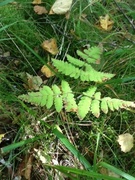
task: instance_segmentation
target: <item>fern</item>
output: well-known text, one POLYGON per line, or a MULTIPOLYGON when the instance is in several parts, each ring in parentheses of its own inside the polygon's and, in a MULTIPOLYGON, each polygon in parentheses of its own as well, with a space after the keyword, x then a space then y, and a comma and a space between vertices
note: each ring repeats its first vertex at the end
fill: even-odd
MULTIPOLYGON (((20 95, 19 98, 24 101, 33 104, 31 105, 42 106, 40 107, 46 106, 47 109, 49 109, 54 105, 55 108, 58 113, 64 108, 65 108, 66 112, 72 112, 76 113, 79 118, 81 120, 85 118, 88 113, 92 113, 95 117, 99 117, 101 113, 101 111, 106 114, 107 114, 109 110, 113 111, 121 109, 125 109, 129 110, 131 108, 135 108, 135 103, 130 101, 126 101, 114 98, 106 97, 101 98, 101 92, 96 92, 97 88, 96 86, 89 87, 87 91, 80 94, 82 96, 81 97, 78 101, 78 97, 74 97, 74 93, 69 85, 69 83, 63 80, 61 83, 61 87, 60 87, 55 84, 51 86, 53 87, 45 86, 41 87, 38 92, 29 92, 28 94, 24 95, 20 95)), ((101 52, 99 47, 93 47, 86 50, 83 51, 85 52, 77 51, 78 56, 85 60, 83 60, 77 59, 67 54, 67 58, 68 62, 64 62, 60 60, 52 59, 53 63, 53 65, 57 68, 59 72, 75 79, 81 78, 79 79, 82 81, 87 81, 102 82, 112 78, 114 74, 105 73, 103 72, 99 72, 94 69, 91 64, 98 64, 100 60, 100 58, 101 52)))
POLYGON ((99 63, 101 52, 99 47, 93 47, 83 51, 85 52, 77 51, 77 54, 86 61, 80 60, 73 57, 69 55, 67 55, 67 58, 68 62, 65 62, 60 60, 54 59, 52 57, 53 64, 58 70, 58 71, 67 76, 69 76, 75 79, 81 78, 79 79, 82 81, 87 81, 102 82, 112 78, 113 76, 114 78, 114 74, 105 73, 96 71, 90 64, 95 64, 99 63))
POLYGON ((61 90, 57 85, 53 85, 52 88, 45 86, 38 91, 40 92, 29 92, 28 94, 24 95, 20 95, 19 98, 24 101, 35 105, 41 106, 45 106, 49 109, 51 108, 54 103, 55 107, 55 108, 57 112, 60 112, 63 108, 64 107, 67 112, 75 112, 79 118, 80 119, 84 119, 89 112, 91 112, 94 116, 98 118, 100 115, 101 111, 107 114, 109 109, 112 111, 117 110, 124 108, 123 109, 135 108, 135 103, 130 101, 126 101, 114 98, 107 97, 101 98, 101 94, 100 92, 96 92, 97 87, 93 86, 89 88, 86 92, 83 92, 83 94, 77 106, 76 99, 74 98, 74 94, 71 89, 67 81, 62 81, 61 86, 61 90))

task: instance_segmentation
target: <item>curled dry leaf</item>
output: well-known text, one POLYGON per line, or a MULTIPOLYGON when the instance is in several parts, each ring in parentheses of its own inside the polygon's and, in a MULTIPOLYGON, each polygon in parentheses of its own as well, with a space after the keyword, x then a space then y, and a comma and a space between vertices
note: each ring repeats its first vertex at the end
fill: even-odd
POLYGON ((106 15, 103 17, 104 16, 100 16, 100 27, 105 30, 108 31, 112 29, 114 23, 110 18, 108 14, 106 15))
POLYGON ((26 72, 27 78, 27 85, 25 85, 25 88, 31 90, 39 90, 40 86, 42 83, 42 79, 38 76, 34 76, 27 73, 26 72))
MULTIPOLYGON (((55 75, 54 72, 53 72, 45 65, 41 68, 41 72, 48 78, 49 78, 55 75)), ((54 68, 50 63, 47 63, 53 70, 54 68)))
POLYGON ((134 140, 132 135, 128 133, 124 133, 126 134, 122 134, 118 136, 118 140, 117 140, 119 144, 121 147, 121 151, 125 152, 125 153, 130 151, 133 147, 133 142, 134 140))
POLYGON ((35 0, 31 3, 35 5, 36 4, 41 4, 42 2, 42 0, 35 0))
POLYGON ((48 12, 45 7, 37 5, 35 5, 34 8, 34 12, 39 15, 45 14, 49 13, 48 12))
POLYGON ((70 10, 72 3, 73 0, 67 0, 69 1, 63 0, 56 0, 52 7, 51 8, 50 12, 48 13, 51 14, 65 14, 70 10))
POLYGON ((56 55, 59 51, 58 52, 57 42, 55 38, 50 38, 52 39, 46 40, 41 44, 41 45, 44 50, 47 51, 53 55, 56 55))

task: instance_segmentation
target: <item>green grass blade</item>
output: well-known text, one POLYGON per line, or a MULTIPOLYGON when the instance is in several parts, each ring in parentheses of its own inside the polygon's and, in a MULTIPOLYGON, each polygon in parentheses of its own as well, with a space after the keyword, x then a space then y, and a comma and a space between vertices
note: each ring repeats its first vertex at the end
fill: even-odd
POLYGON ((0 6, 3 6, 8 4, 9 3, 13 2, 15 0, 5 0, 1 2, 0 1, 0 6))
POLYGON ((90 164, 85 158, 85 157, 80 154, 80 153, 69 141, 59 130, 59 127, 56 126, 53 131, 53 132, 66 147, 67 148, 68 148, 71 153, 77 158, 78 158, 78 159, 84 166, 87 170, 92 170, 92 166, 90 164))
MULTIPOLYGON (((120 178, 118 178, 105 175, 100 174, 92 171, 92 172, 80 169, 73 168, 69 167, 61 166, 49 166, 51 167, 56 169, 64 173, 73 174, 75 174, 81 176, 85 176, 93 178, 97 178, 99 180, 104 180, 102 179, 107 180, 123 180, 120 178)), ((48 166, 50 165, 46 165, 48 166)))
POLYGON ((108 164, 109 163, 101 162, 100 161, 100 165, 105 168, 106 168, 119 175, 127 179, 128 180, 135 180, 135 177, 132 176, 124 172, 113 166, 108 164))
POLYGON ((15 143, 12 144, 1 148, 1 153, 3 154, 15 149, 24 145, 29 144, 27 143, 32 143, 39 139, 41 137, 36 137, 34 138, 25 140, 15 143))
POLYGON ((12 23, 8 25, 6 25, 0 28, 0 32, 1 32, 11 26, 15 24, 16 23, 18 22, 13 22, 15 23, 12 23))

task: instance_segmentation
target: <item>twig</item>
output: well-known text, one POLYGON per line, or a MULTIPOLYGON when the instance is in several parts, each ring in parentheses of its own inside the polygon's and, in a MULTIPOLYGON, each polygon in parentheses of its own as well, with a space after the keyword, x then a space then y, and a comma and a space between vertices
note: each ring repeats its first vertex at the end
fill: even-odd
POLYGON ((122 9, 115 0, 113 0, 116 5, 117 6, 119 10, 128 21, 130 23, 134 30, 135 30, 135 26, 131 20, 129 18, 124 12, 122 9))

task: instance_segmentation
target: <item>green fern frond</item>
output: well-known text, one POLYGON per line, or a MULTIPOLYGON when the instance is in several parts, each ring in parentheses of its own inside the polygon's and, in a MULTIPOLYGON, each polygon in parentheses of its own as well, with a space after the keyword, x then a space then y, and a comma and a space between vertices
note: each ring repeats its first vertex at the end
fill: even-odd
POLYGON ((112 78, 114 75, 115 74, 110 74, 96 71, 91 65, 87 65, 87 63, 85 63, 86 68, 87 66, 87 71, 85 71, 74 66, 75 65, 70 64, 70 63, 55 59, 52 59, 53 63, 53 64, 58 70, 58 71, 67 76, 69 76, 75 79, 76 79, 80 78, 82 82, 83 81, 87 81, 102 82, 112 78))
POLYGON ((56 85, 52 85, 52 89, 48 86, 44 86, 37 92, 29 92, 28 94, 24 95, 20 95, 19 98, 24 101, 32 104, 37 105, 42 107, 45 106, 49 109, 51 108, 54 103, 55 107, 55 108, 57 112, 59 112, 63 109, 63 105, 64 103, 64 107, 67 112, 75 112, 79 118, 80 119, 81 119, 85 118, 87 114, 91 112, 94 116, 98 118, 102 110, 105 114, 107 114, 109 109, 112 111, 116 110, 123 109, 129 110, 131 108, 135 108, 135 103, 131 101, 126 101, 114 98, 107 97, 101 98, 101 94, 100 92, 96 92, 97 88, 98 87, 94 86, 90 87, 87 91, 82 93, 82 96, 77 106, 76 101, 74 97, 74 94, 71 89, 68 83, 69 82, 67 82, 63 80, 61 84, 61 89, 56 85))
POLYGON ((66 111, 68 112, 72 111, 76 112, 77 110, 77 106, 76 102, 74 98, 74 95, 68 83, 69 82, 67 82, 63 80, 61 84, 63 95, 62 95, 65 106, 66 111))

